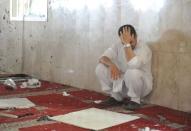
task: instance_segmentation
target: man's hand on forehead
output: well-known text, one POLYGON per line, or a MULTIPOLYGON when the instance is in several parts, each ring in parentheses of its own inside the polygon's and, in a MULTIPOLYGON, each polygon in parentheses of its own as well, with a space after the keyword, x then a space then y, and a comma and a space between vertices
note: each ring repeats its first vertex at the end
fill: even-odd
POLYGON ((131 32, 130 27, 125 26, 125 28, 124 26, 121 32, 120 30, 120 38, 123 44, 132 43, 132 42, 134 39, 134 34, 131 35, 131 32))

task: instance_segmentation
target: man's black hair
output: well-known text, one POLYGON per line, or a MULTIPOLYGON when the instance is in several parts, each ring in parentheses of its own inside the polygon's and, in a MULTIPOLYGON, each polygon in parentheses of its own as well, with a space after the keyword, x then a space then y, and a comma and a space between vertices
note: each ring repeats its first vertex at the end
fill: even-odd
POLYGON ((135 28, 131 25, 127 24, 122 26, 121 26, 118 31, 118 35, 120 36, 120 32, 123 32, 123 27, 126 27, 130 29, 130 34, 132 35, 133 33, 136 39, 137 35, 135 28))

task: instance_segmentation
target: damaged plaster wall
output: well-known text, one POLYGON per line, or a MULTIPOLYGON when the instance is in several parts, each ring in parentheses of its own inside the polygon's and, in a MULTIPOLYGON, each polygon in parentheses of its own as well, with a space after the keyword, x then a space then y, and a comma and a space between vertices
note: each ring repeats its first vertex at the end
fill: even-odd
MULTIPOLYGON (((151 46, 153 53, 153 63, 152 68, 154 79, 154 90, 147 99, 152 103, 157 104, 184 111, 191 111, 190 101, 191 101, 190 89, 191 81, 191 65, 191 36, 191 12, 191 0, 173 0, 169 1, 165 0, 164 6, 159 10, 152 9, 143 11, 135 9, 130 1, 124 0, 108 0, 110 4, 97 5, 95 8, 96 3, 92 3, 92 7, 84 6, 67 6, 67 3, 63 4, 65 0, 49 0, 48 5, 48 22, 10 22, 3 19, 3 14, 5 14, 5 7, 8 7, 8 3, 4 0, 3 4, 1 3, 0 7, 1 17, 0 26, 1 34, 0 32, 1 48, 0 57, 1 59, 0 66, 3 70, 19 72, 23 66, 23 72, 39 78, 71 85, 76 87, 99 91, 101 91, 100 86, 96 78, 94 71, 99 57, 103 52, 107 48, 114 43, 119 41, 117 34, 117 29, 122 25, 128 23, 132 24, 136 27, 140 39, 145 43, 151 46), (14 28, 9 32, 10 26, 9 22, 14 28), (23 53, 23 60, 21 63, 22 57, 23 53), (18 62, 14 61, 18 58, 18 62)), ((75 5, 79 5, 82 3, 75 3, 75 5)))
POLYGON ((160 15, 159 24, 161 36, 157 40, 152 43, 153 57, 153 64, 154 88, 153 92, 150 96, 150 101, 157 104, 177 109, 190 112, 191 110, 191 94, 190 96, 191 88, 191 65, 190 67, 191 61, 191 4, 191 0, 173 0, 167 2, 164 7, 159 14, 160 15))
POLYGON ((9 12, 10 14, 9 7, 9 1, 7 0, 1 0, 0 3, 0 71, 2 72, 15 73, 19 73, 21 72, 22 64, 22 25, 23 25, 22 23, 14 22, 10 22, 9 17, 9 12))

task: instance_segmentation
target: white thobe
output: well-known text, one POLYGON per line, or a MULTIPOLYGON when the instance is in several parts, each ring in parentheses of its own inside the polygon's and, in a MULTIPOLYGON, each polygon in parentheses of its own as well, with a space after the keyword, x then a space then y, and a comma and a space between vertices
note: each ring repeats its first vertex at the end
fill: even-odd
POLYGON ((151 65, 151 61, 152 53, 148 46, 145 44, 137 44, 136 48, 133 50, 136 56, 131 59, 132 60, 127 61, 125 51, 123 45, 120 43, 118 43, 113 45, 104 52, 102 56, 105 56, 109 58, 112 62, 116 64, 119 69, 122 73, 122 76, 117 80, 112 80, 111 77, 110 73, 107 67, 100 63, 97 67, 96 69, 96 73, 101 84, 102 88, 102 90, 106 92, 107 93, 111 94, 111 96, 120 101, 121 100, 125 97, 129 97, 134 101, 140 103, 140 98, 141 98, 149 94, 152 89, 152 82, 151 65), (125 90, 121 87, 124 87, 122 83, 125 83, 125 90))

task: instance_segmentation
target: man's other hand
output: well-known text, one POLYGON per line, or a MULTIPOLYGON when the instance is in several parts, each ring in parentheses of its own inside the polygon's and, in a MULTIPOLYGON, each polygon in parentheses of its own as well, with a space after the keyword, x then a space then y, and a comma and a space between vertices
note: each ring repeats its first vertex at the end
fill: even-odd
POLYGON ((120 70, 118 68, 115 64, 111 64, 109 67, 111 74, 111 79, 116 80, 120 78, 121 74, 120 70))

